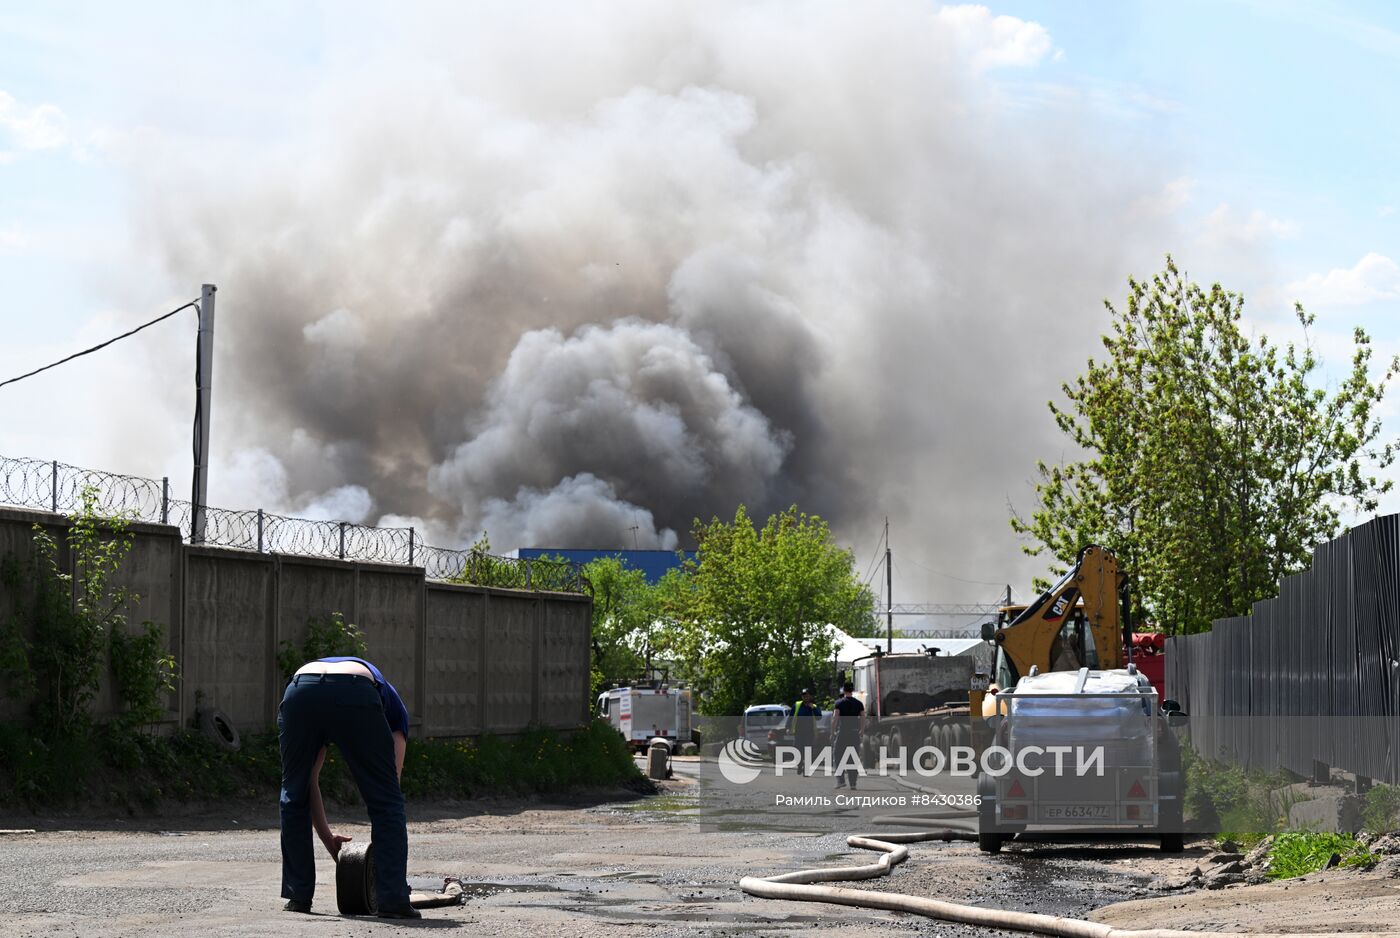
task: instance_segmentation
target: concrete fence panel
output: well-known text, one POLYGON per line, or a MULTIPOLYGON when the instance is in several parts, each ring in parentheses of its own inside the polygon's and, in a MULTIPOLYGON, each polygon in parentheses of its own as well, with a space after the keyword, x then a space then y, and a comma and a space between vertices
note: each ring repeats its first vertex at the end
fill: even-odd
POLYGON ((481 588, 430 583, 426 591, 426 627, 425 720, 424 733, 435 736, 462 736, 480 734, 484 729, 482 709, 484 630, 487 595, 481 588))
POLYGON ((199 707, 222 710, 239 726, 254 727, 270 722, 268 686, 276 669, 270 624, 277 586, 275 560, 226 549, 191 548, 186 558, 182 711, 192 716, 199 707))
POLYGON ((485 634, 485 730, 494 733, 513 733, 521 731, 537 720, 537 696, 538 599, 528 595, 513 595, 493 589, 488 595, 485 634))
MULTIPOLYGON (((365 632, 369 656, 401 692, 411 712, 415 735, 457 736, 518 732, 533 724, 562 728, 582 725, 588 706, 591 600, 584 595, 492 589, 426 581, 423 569, 186 545, 175 526, 133 524, 134 544, 118 579, 143 597, 128 613, 134 625, 148 619, 162 625, 181 670, 180 692, 171 699, 168 726, 192 726, 197 707, 223 710, 241 731, 272 726, 284 681, 275 657, 284 642, 303 643, 309 622, 338 612, 365 632)), ((69 523, 63 516, 0 508, 0 556, 22 561, 31 554, 32 525, 38 521, 61 535, 69 523)), ((13 617, 22 599, 0 588, 0 616, 13 617)), ((99 719, 114 712, 115 702, 106 686, 93 707, 99 719)), ((0 697, 0 719, 23 719, 22 707, 0 697)))

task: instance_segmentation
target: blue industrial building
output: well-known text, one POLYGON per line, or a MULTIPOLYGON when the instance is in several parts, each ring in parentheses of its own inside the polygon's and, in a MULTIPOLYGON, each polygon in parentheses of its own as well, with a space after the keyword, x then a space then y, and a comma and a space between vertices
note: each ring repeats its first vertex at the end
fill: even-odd
POLYGON ((582 565, 603 557, 617 557, 630 567, 641 570, 649 583, 656 584, 667 571, 680 567, 684 559, 695 559, 696 552, 658 550, 615 550, 547 548, 520 548, 510 552, 509 556, 525 559, 534 559, 542 557, 560 557, 582 565))

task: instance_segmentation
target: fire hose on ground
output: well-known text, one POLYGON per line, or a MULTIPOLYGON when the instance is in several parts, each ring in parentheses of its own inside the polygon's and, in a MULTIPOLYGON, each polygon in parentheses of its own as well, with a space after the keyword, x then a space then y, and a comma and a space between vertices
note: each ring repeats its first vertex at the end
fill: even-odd
MULTIPOLYGON (((743 877, 738 884, 742 892, 763 898, 826 903, 912 914, 949 922, 1069 938, 1240 938, 1241 932, 1230 933, 1165 929, 1122 929, 1094 922, 1045 914, 993 909, 898 893, 872 891, 815 884, 870 879, 891 874, 892 869, 909 858, 908 844, 929 841, 976 840, 975 822, 968 826, 966 819, 976 817, 973 811, 959 814, 888 816, 874 818, 876 823, 906 825, 934 820, 954 823, 942 830, 854 835, 847 838, 848 846, 880 852, 881 856, 872 864, 802 870, 769 877, 743 877)), ((1378 932, 1310 934, 1294 933, 1249 933, 1251 938, 1378 938, 1378 932)), ((1400 933, 1388 932, 1379 937, 1400 938, 1400 933)))

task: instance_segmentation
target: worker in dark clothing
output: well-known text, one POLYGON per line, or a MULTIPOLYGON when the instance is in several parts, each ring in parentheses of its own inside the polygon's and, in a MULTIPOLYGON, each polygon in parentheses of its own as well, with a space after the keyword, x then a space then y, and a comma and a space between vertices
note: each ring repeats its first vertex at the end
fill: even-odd
POLYGON ((388 918, 422 918, 410 904, 406 877, 407 849, 406 811, 400 784, 410 717, 397 691, 373 664, 355 657, 332 657, 310 662, 298 670, 287 687, 277 718, 282 767, 281 815, 282 893, 287 911, 310 913, 315 885, 315 865, 311 835, 313 828, 332 858, 351 837, 336 835, 329 826, 319 788, 319 776, 328 744, 334 743, 342 754, 366 806, 371 823, 379 917, 388 918))
POLYGON ((835 788, 841 788, 847 785, 853 790, 857 788, 859 749, 865 709, 862 702, 853 696, 854 690, 853 684, 848 682, 842 688, 843 696, 833 704, 832 764, 837 776, 835 788), (843 763, 849 767, 841 771, 843 763))
POLYGON ((816 732, 816 723, 822 712, 814 702, 813 695, 810 689, 803 689, 799 701, 795 702, 792 724, 794 743, 800 754, 802 775, 809 775, 814 754, 816 732))

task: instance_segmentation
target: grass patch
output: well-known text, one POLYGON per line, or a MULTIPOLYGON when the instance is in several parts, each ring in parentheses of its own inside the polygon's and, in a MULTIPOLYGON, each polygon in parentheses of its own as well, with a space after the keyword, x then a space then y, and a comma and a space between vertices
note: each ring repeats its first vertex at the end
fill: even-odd
POLYGON ((552 731, 535 729, 509 739, 489 736, 468 740, 410 740, 404 766, 403 788, 407 797, 472 797, 502 794, 543 794, 582 788, 619 786, 642 777, 621 735, 607 724, 596 721, 566 737, 552 731))
POLYGON ((1400 786, 1377 784, 1367 791, 1363 814, 1363 823, 1366 830, 1376 834, 1380 834, 1396 830, 1400 825, 1400 786))
MULTIPOLYGON (((124 813, 150 812, 165 802, 200 802, 238 798, 275 800, 280 788, 280 757, 276 732, 244 734, 240 751, 226 752, 200 733, 183 733, 164 738, 100 727, 77 736, 50 740, 26 728, 0 723, 0 808, 42 811, 88 805, 124 813)), ((563 793, 575 789, 623 786, 641 777, 619 733, 598 722, 568 735, 538 728, 508 739, 491 736, 470 740, 410 739, 401 784, 408 800, 563 793)), ((360 801, 350 774, 337 750, 331 746, 321 776, 321 790, 328 799, 351 804, 360 801)))
POLYGON ((1269 851, 1267 874, 1270 879, 1288 879, 1325 869, 1333 865, 1333 857, 1337 858, 1336 865, 1346 868, 1368 868, 1376 863, 1376 857, 1351 834, 1295 832, 1285 832, 1276 837, 1269 851))

